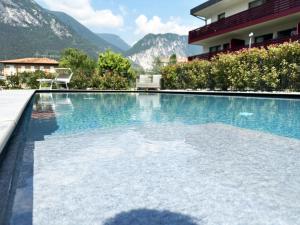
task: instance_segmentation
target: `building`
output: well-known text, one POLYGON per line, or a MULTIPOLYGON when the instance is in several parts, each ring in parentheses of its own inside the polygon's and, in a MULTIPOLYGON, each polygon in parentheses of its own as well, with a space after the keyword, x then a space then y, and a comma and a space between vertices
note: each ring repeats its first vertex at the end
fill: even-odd
POLYGON ((197 59, 209 59, 218 53, 222 52, 235 51, 243 48, 254 47, 265 47, 271 44, 282 43, 289 41, 294 41, 299 40, 300 35, 300 0, 210 0, 190 10, 192 15, 206 22, 205 25, 199 28, 189 32, 189 44, 202 45, 204 48, 204 54, 190 57, 189 60, 197 59))
POLYGON ((5 76, 9 76, 24 72, 34 72, 38 70, 44 71, 47 73, 54 73, 59 64, 56 60, 45 58, 24 58, 22 59, 17 59, 0 61, 1 64, 3 64, 2 73, 5 76))

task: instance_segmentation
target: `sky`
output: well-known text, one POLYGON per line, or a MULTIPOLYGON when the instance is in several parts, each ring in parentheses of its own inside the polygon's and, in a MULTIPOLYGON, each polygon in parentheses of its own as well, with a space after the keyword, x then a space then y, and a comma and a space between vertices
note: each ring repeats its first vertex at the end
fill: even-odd
POLYGON ((118 35, 125 40, 128 44, 132 45, 142 37, 149 33, 176 33, 182 35, 187 35, 189 30, 194 29, 203 25, 202 21, 190 15, 190 9, 204 2, 206 0, 36 0, 42 7, 55 11, 61 11, 70 15, 96 33, 113 33, 118 35))

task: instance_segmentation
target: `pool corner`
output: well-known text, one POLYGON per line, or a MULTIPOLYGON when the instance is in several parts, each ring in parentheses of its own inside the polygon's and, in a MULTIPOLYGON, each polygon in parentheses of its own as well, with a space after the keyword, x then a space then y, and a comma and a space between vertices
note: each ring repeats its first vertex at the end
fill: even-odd
POLYGON ((7 143, 10 137, 18 123, 18 122, 22 115, 27 105, 34 94, 36 90, 2 90, 4 91, 0 91, 0 109, 1 107, 0 114, 0 154, 1 156, 3 150, 7 143))

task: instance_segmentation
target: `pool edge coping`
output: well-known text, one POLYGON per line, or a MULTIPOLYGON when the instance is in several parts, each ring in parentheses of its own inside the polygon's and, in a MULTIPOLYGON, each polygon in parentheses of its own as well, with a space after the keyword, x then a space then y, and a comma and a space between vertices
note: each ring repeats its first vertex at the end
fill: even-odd
POLYGON ((18 125, 23 114, 31 100, 34 96, 36 94, 36 90, 27 90, 25 91, 30 92, 23 103, 19 103, 22 105, 15 110, 17 111, 16 115, 13 119, 0 121, 0 125, 6 123, 8 124, 8 128, 0 135, 0 156, 5 153, 4 149, 5 149, 14 132, 18 125))
POLYGON ((237 91, 203 91, 183 90, 36 90, 35 94, 36 93, 151 93, 174 94, 184 94, 201 95, 208 96, 206 95, 219 96, 229 96, 236 97, 234 96, 247 97, 258 97, 277 98, 281 98, 300 99, 300 92, 255 92, 251 91, 247 92, 237 91))

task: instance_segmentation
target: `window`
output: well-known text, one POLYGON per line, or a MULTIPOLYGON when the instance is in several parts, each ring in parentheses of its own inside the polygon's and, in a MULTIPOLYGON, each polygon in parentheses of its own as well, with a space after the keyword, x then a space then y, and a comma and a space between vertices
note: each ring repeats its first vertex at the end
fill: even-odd
POLYGON ((255 0, 249 3, 249 9, 260 6, 266 2, 266 0, 255 0))
POLYGON ((255 43, 261 43, 265 41, 272 40, 273 38, 273 34, 268 34, 264 35, 255 37, 255 43))
POLYGON ((217 46, 210 47, 209 50, 210 53, 221 51, 221 45, 217 45, 217 46))
POLYGON ((297 29, 295 28, 291 28, 293 29, 282 30, 284 31, 279 31, 277 36, 279 37, 277 38, 284 38, 293 36, 293 35, 297 29))
POLYGON ((231 44, 227 43, 223 45, 223 50, 227 50, 230 49, 230 45, 231 44))
POLYGON ((225 17, 225 12, 218 15, 218 20, 224 19, 225 17))

